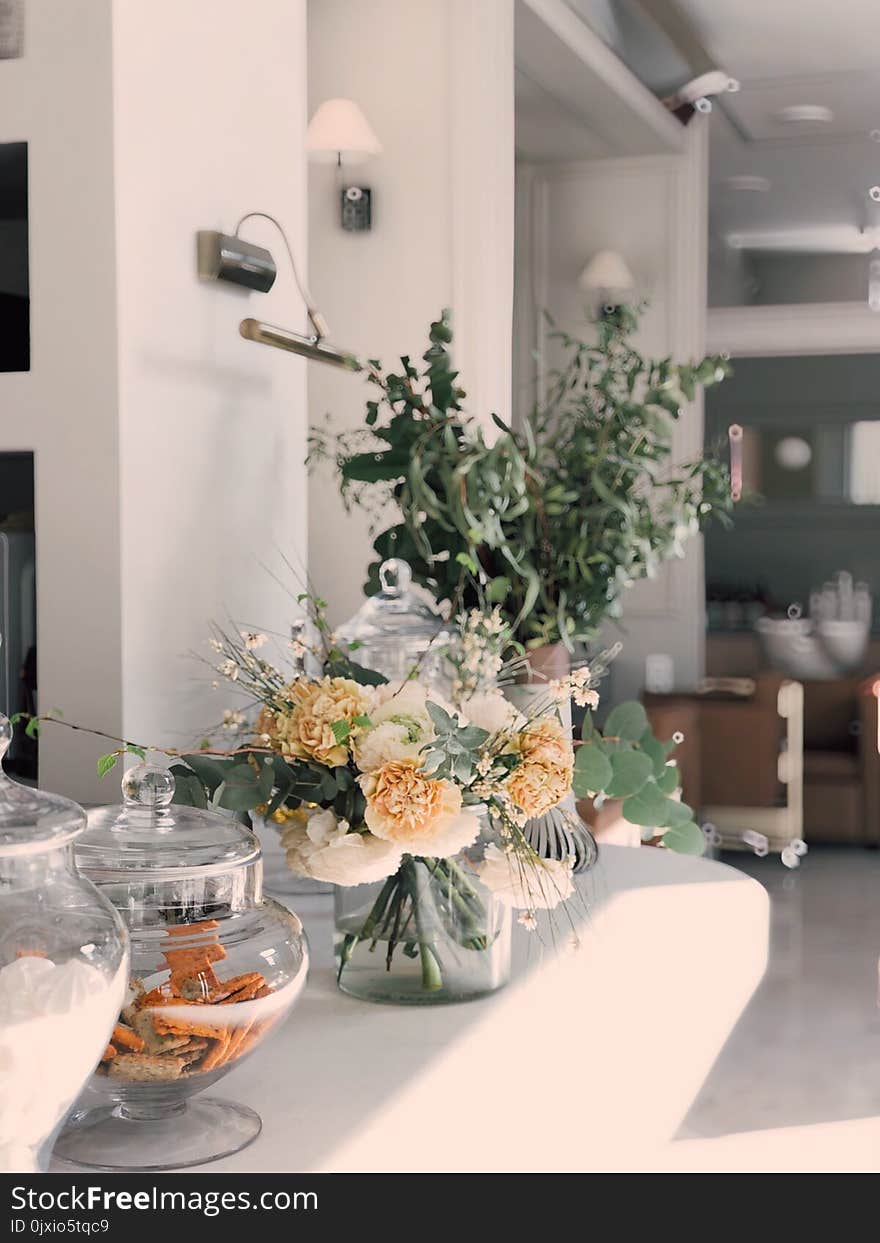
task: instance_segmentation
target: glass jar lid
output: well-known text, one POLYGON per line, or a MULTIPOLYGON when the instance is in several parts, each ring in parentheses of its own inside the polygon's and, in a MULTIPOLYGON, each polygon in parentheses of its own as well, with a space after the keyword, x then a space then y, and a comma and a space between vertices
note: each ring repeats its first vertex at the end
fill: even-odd
POLYGON ((339 638, 348 643, 355 641, 366 644, 420 640, 427 646, 443 627, 443 620, 424 598, 416 594, 411 588, 412 572, 408 562, 392 557, 384 561, 379 570, 381 589, 376 595, 369 597, 357 611, 338 631, 339 638))
POLYGON ((83 832, 86 824, 86 815, 83 809, 72 800, 25 785, 11 779, 3 772, 2 761, 11 743, 13 734, 11 723, 5 715, 0 714, 0 856, 34 854, 60 847, 83 832))
POLYGON ((160 767, 142 764, 130 769, 122 779, 123 804, 96 808, 88 812, 88 827, 76 845, 77 864, 92 879, 109 879, 112 873, 133 881, 139 874, 152 879, 211 874, 233 871, 260 859, 259 840, 238 822, 213 811, 173 804, 175 781, 173 774, 160 767))

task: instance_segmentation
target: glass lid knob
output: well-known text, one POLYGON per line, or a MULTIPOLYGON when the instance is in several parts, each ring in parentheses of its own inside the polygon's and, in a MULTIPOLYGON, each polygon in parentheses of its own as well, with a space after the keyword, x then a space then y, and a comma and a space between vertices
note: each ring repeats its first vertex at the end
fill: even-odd
POLYGON ((120 822, 148 824, 156 828, 171 828, 174 824, 173 816, 169 812, 175 794, 175 778, 170 771, 154 765, 140 764, 126 771, 122 779, 121 786, 124 808, 120 822))
POLYGON ((383 594, 393 596, 403 596, 408 590, 412 580, 412 572, 408 563, 402 559, 390 558, 382 562, 379 571, 379 578, 383 594))

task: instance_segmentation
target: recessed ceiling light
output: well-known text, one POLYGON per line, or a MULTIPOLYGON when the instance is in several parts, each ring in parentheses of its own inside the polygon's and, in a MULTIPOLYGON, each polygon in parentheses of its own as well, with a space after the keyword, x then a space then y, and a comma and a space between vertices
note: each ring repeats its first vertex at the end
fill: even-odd
POLYGON ((725 179, 724 183, 729 189, 734 191, 764 193, 770 191, 771 183, 769 179, 763 176, 743 174, 730 176, 725 179))
POLYGON ((804 124, 808 123, 827 124, 833 121, 834 115, 831 109, 822 105, 808 104, 786 106, 776 113, 776 119, 783 124, 804 124))

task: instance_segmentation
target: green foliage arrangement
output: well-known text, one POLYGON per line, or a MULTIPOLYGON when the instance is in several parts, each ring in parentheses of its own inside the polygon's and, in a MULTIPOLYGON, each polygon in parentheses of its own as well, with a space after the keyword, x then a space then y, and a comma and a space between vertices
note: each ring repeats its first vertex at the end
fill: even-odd
POLYGON ((422 370, 404 356, 400 373, 385 374, 376 360, 368 372, 380 395, 367 403, 365 429, 339 436, 320 429, 312 433, 310 459, 333 459, 347 506, 362 505, 373 515, 373 532, 387 517, 386 501, 395 501, 401 520, 377 533, 366 591, 378 591, 378 566, 390 555, 409 561, 415 578, 441 602, 460 599, 463 572, 468 579, 461 604, 499 604, 518 642, 530 648, 561 641, 568 647, 593 637, 604 618, 621 614, 621 594, 633 581, 654 575, 665 559, 683 554, 683 541, 714 515, 725 518, 732 506, 727 468, 710 455, 678 467, 672 463, 671 432, 685 402, 693 400, 699 388, 721 381, 730 370, 726 359, 714 355, 694 364, 645 359, 631 344, 641 311, 621 306, 597 323, 594 344, 554 331, 565 359, 550 384, 548 397, 516 431, 493 414, 499 435, 489 444, 479 423, 463 411, 464 396, 450 356, 452 334, 446 312, 433 324, 422 370))
POLYGON ((675 797, 681 785, 680 771, 671 756, 680 738, 664 741, 658 739, 651 728, 644 707, 636 701, 628 701, 613 707, 600 731, 590 712, 586 713, 581 732, 581 742, 576 749, 573 789, 578 798, 597 795, 622 800, 622 813, 625 819, 641 828, 643 837, 678 853, 702 855, 705 844, 704 836, 694 817, 693 809, 675 797))

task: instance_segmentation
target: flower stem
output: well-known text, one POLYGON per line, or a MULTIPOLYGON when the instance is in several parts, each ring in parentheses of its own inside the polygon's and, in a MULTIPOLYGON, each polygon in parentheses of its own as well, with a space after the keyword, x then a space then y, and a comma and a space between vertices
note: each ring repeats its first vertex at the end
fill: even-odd
POLYGON ((348 964, 359 941, 371 937, 377 925, 382 918, 392 894, 400 883, 399 875, 395 874, 387 879, 359 933, 350 933, 345 936, 341 947, 339 968, 337 974, 337 984, 340 981, 344 967, 348 964))
POLYGON ((425 924, 419 892, 418 866, 414 859, 408 858, 402 865, 402 870, 405 874, 413 909, 419 946, 422 980, 422 986, 425 991, 439 991, 443 986, 442 973, 439 960, 431 944, 425 924))

